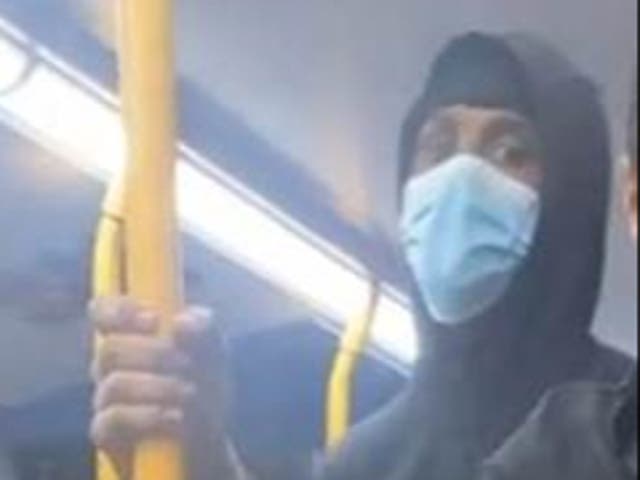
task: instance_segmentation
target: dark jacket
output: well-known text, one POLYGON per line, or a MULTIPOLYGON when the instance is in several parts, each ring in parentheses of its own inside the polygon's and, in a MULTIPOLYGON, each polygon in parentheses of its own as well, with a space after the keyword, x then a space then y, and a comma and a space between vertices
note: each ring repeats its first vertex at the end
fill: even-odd
POLYGON ((547 396, 529 420, 488 463, 482 480, 630 480, 638 478, 637 461, 638 412, 637 393, 637 381, 622 388, 589 384, 579 384, 558 389, 547 396))
POLYGON ((607 125, 597 89, 562 56, 537 40, 521 36, 496 37, 474 34, 453 41, 436 62, 426 89, 410 113, 403 130, 401 150, 403 165, 415 149, 416 134, 434 109, 455 104, 512 109, 529 117, 542 141, 545 180, 542 189, 543 214, 531 254, 501 301, 480 317, 461 327, 444 327, 430 320, 418 296, 414 295, 417 326, 421 336, 422 350, 411 385, 390 407, 354 431, 342 450, 328 462, 322 480, 468 480, 476 476, 483 463, 520 427, 546 393, 557 386, 585 379, 612 384, 621 382, 633 367, 629 359, 598 344, 590 334, 602 276, 611 165, 607 125))

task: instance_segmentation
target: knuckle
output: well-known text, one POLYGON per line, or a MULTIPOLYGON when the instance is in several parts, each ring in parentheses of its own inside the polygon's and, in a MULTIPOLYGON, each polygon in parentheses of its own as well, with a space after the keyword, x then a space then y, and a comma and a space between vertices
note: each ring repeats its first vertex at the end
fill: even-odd
POLYGON ((121 401, 125 402, 131 391, 136 389, 137 383, 135 379, 132 375, 125 372, 114 372, 106 377, 100 386, 99 391, 99 396, 104 404, 116 403, 121 401))
POLYGON ((92 440, 99 446, 108 447, 116 438, 124 436, 126 423, 121 421, 121 415, 118 409, 113 408, 97 414, 91 424, 90 432, 92 440))

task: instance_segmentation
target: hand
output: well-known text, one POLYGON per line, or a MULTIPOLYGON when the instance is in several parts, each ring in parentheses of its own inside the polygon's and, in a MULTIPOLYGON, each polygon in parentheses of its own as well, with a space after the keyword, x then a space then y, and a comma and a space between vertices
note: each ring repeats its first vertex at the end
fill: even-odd
POLYGON ((178 315, 175 321, 175 336, 170 339, 157 337, 160 319, 154 311, 144 308, 125 298, 111 298, 94 301, 90 309, 90 315, 102 340, 92 366, 92 375, 96 385, 91 433, 96 446, 107 453, 124 477, 128 471, 133 446, 142 439, 155 435, 171 435, 183 441, 194 438, 193 444, 209 448, 207 462, 217 458, 215 469, 227 468, 230 463, 230 451, 224 427, 226 397, 224 388, 223 367, 224 351, 222 337, 215 329, 211 313, 203 308, 192 308, 178 315))

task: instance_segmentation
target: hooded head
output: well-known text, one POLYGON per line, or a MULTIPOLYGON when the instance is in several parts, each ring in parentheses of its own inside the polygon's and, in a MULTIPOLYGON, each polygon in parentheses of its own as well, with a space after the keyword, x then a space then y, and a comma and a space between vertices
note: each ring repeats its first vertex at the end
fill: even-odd
POLYGON ((470 250, 488 256, 486 238, 506 248, 490 261, 497 271, 508 271, 509 276, 486 277, 490 301, 460 324, 438 322, 420 287, 423 280, 416 272, 415 259, 408 259, 414 275, 419 324, 430 349, 467 342, 491 342, 493 350, 534 347, 562 351, 574 340, 587 338, 596 306, 602 273, 611 165, 606 121, 596 88, 567 60, 544 43, 525 36, 496 37, 472 33, 451 42, 435 61, 424 91, 413 106, 403 126, 400 145, 401 182, 404 194, 403 219, 417 196, 431 196, 425 211, 434 217, 439 196, 445 207, 440 226, 431 225, 431 247, 420 257, 427 271, 448 260, 445 269, 457 265, 463 274, 448 278, 453 284, 463 281, 467 271, 482 270, 475 260, 452 253, 461 240, 470 250), (473 230, 459 229, 462 234, 452 240, 451 231, 473 217, 475 222, 487 213, 501 222, 476 238, 473 230), (443 152, 431 165, 424 158, 424 149, 443 152), (479 171, 487 178, 478 183, 479 171), (441 132, 430 138, 430 129, 441 132), (506 151, 500 142, 507 138, 506 151))

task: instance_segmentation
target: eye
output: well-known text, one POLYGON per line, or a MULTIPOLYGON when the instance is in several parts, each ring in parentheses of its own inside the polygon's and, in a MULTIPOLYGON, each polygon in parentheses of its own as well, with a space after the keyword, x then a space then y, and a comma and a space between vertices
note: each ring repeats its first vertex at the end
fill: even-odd
POLYGON ((512 138, 499 143, 494 150, 493 156, 496 162, 504 167, 520 169, 528 166, 537 158, 537 154, 534 148, 522 140, 512 138))

